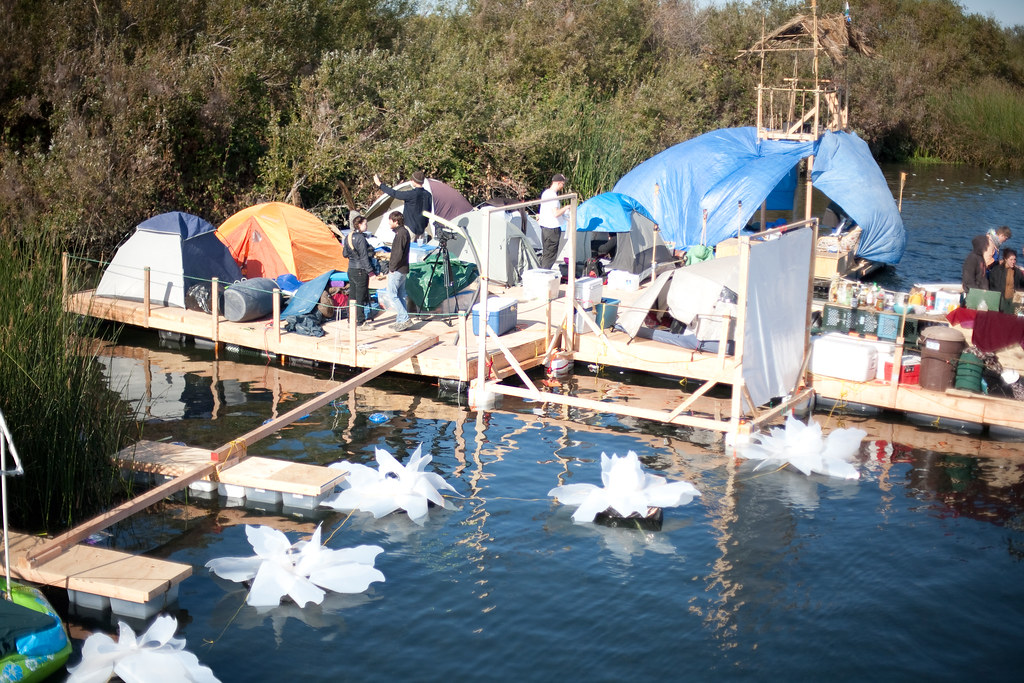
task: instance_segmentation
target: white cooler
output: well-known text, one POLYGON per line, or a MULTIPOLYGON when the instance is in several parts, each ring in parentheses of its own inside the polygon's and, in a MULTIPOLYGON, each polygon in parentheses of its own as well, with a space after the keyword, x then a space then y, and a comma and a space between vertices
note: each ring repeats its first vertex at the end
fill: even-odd
POLYGON ((827 335, 813 339, 810 367, 811 373, 851 381, 870 381, 875 379, 878 371, 878 351, 874 346, 860 343, 843 335, 827 335))
POLYGON ((555 270, 547 269, 532 269, 522 272, 522 282, 525 300, 536 300, 547 301, 557 298, 559 294, 560 272, 555 270))

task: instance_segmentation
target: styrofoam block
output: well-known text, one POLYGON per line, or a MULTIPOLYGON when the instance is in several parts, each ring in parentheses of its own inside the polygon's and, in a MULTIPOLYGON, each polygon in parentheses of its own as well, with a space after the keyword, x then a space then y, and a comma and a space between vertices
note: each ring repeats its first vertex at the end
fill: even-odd
POLYGON ((68 589, 69 603, 77 607, 92 610, 105 611, 111 608, 111 601, 109 597, 68 589))
POLYGON ((189 489, 195 493, 209 493, 218 491, 219 487, 218 483, 207 479, 200 479, 189 484, 189 489))
POLYGON ((245 496, 248 501, 254 503, 261 503, 269 505, 275 505, 282 502, 282 493, 278 491, 274 491, 255 487, 245 487, 245 496))
POLYGON ((282 504, 286 507, 309 510, 316 509, 319 505, 327 496, 332 494, 333 490, 329 490, 318 496, 305 495, 286 492, 282 493, 282 504))
POLYGON ((218 483, 218 491, 221 496, 224 496, 230 499, 236 499, 240 500, 246 498, 246 491, 245 487, 231 484, 218 483))
POLYGON ((116 615, 132 618, 143 619, 148 619, 155 615, 169 605, 175 602, 178 598, 179 584, 175 584, 167 591, 144 603, 137 603, 121 599, 113 598, 109 600, 111 611, 116 615))

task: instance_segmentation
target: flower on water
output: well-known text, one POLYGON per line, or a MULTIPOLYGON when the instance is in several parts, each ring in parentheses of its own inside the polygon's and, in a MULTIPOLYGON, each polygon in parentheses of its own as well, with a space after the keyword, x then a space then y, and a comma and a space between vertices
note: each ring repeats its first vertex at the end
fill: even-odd
POLYGON ((310 540, 291 544, 284 533, 270 527, 246 525, 246 534, 257 555, 252 557, 235 557, 212 559, 205 566, 222 578, 238 582, 253 580, 247 599, 249 606, 278 606, 283 596, 288 595, 300 608, 310 602, 320 605, 325 595, 324 589, 340 593, 360 593, 366 590, 373 581, 385 581, 384 575, 373 566, 376 556, 384 550, 378 546, 366 545, 345 549, 330 549, 321 545, 321 527, 317 527, 310 540))
POLYGON ((326 500, 321 504, 340 510, 361 510, 372 513, 376 519, 400 509, 405 510, 412 521, 422 525, 427 518, 429 503, 446 508, 446 502, 439 491, 444 489, 456 492, 439 474, 425 471, 433 456, 422 456, 420 445, 404 466, 388 452, 380 448, 376 449, 377 470, 361 464, 346 461, 335 463, 329 467, 347 470, 348 474, 343 484, 346 488, 326 500))
POLYGON ((737 445, 737 456, 760 461, 755 470, 766 467, 791 465, 807 475, 813 472, 829 476, 847 479, 857 479, 860 475, 850 460, 859 452, 861 441, 867 436, 864 430, 852 428, 835 429, 823 438, 821 426, 812 419, 808 425, 790 414, 784 428, 779 427, 771 429, 767 434, 754 434, 749 443, 737 445))
POLYGON ((172 638, 177 629, 177 621, 173 616, 162 615, 157 617, 147 630, 137 639, 133 630, 124 622, 119 622, 119 636, 116 642, 107 634, 95 633, 89 636, 83 645, 81 662, 76 667, 69 667, 68 683, 103 683, 115 675, 126 683, 147 683, 156 680, 192 682, 197 683, 217 683, 217 679, 209 668, 201 665, 195 655, 185 650, 185 640, 172 638))
POLYGON ((644 472, 636 452, 630 451, 623 457, 601 453, 602 488, 591 484, 568 484, 551 489, 548 494, 563 504, 579 506, 572 517, 575 522, 592 522, 596 515, 610 508, 622 517, 627 517, 634 513, 645 517, 651 507, 669 507, 687 504, 700 494, 691 483, 683 481, 669 483, 665 478, 644 472))

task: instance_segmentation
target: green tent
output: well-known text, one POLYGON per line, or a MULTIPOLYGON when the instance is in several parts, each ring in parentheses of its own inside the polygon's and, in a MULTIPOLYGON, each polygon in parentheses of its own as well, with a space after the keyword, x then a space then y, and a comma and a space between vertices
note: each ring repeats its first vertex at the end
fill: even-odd
POLYGON ((414 304, 422 311, 432 310, 447 298, 456 294, 472 283, 477 277, 478 273, 476 265, 454 259, 450 259, 451 273, 451 285, 446 288, 443 262, 435 259, 429 259, 425 261, 410 264, 410 270, 406 285, 407 293, 414 304))

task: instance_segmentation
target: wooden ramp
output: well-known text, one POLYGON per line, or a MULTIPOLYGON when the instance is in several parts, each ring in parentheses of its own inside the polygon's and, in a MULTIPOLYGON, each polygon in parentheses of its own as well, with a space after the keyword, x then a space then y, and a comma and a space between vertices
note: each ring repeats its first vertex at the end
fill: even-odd
POLYGON ((73 545, 54 559, 31 566, 21 560, 49 542, 45 538, 10 532, 12 574, 26 581, 136 603, 150 603, 192 574, 191 565, 131 554, 109 549, 87 545, 73 545))
POLYGON ((118 452, 113 459, 124 468, 159 476, 176 478, 210 463, 213 459, 211 450, 197 448, 174 443, 147 441, 143 440, 118 452))

